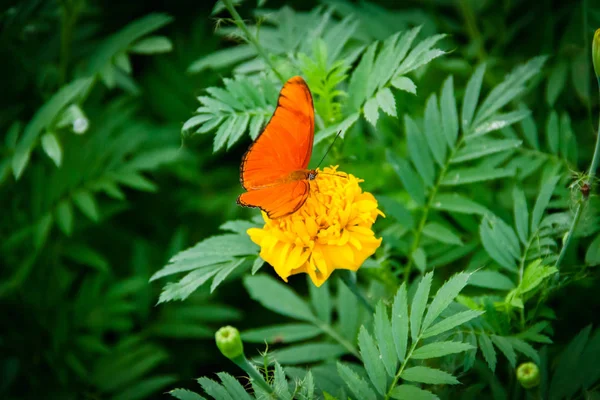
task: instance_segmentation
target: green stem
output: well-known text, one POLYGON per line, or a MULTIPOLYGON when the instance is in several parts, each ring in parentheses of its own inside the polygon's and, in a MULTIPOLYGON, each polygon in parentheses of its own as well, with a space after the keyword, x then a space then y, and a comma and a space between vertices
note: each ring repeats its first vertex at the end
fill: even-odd
POLYGON ((70 54, 73 28, 74 28, 79 8, 78 0, 72 1, 65 0, 61 2, 61 25, 60 48, 59 82, 61 87, 67 81, 68 69, 70 54))
POLYGON ((247 41, 252 44, 255 48, 257 52, 264 60, 269 66, 281 82, 285 83, 285 79, 276 68, 274 64, 260 44, 255 36, 252 34, 235 8, 231 0, 223 0, 223 3, 233 18, 235 23, 245 36, 247 41))
MULTIPOLYGON (((558 257, 554 267, 559 268, 565 256, 570 244, 583 211, 588 202, 588 197, 584 195, 577 206, 569 231, 567 233, 564 244, 558 257)), ((596 143, 592 160, 590 165, 588 174, 584 182, 584 184, 589 186, 590 191, 593 191, 594 179, 596 175, 596 171, 600 162, 600 118, 597 132, 596 143)), ((597 77, 598 85, 600 91, 600 77, 597 77)))
POLYGON ((338 274, 344 283, 352 292, 363 305, 370 313, 374 314, 375 310, 374 309, 361 292, 357 285, 355 280, 350 270, 342 270, 338 272, 338 274))
POLYGON ((329 325, 319 320, 315 320, 313 323, 331 337, 344 347, 353 355, 359 359, 361 359, 360 354, 356 348, 349 341, 345 339, 336 331, 329 325))
POLYGON ((407 364, 418 344, 420 340, 420 336, 414 342, 411 347, 405 359, 394 378, 390 386, 388 391, 385 396, 385 400, 389 400, 392 392, 395 387, 397 384, 407 364))
POLYGON ((269 386, 262 375, 246 358, 243 354, 242 355, 232 360, 232 361, 248 374, 249 377, 255 382, 264 390, 275 398, 277 397, 270 385, 269 386))
POLYGON ((457 150, 463 144, 463 137, 457 143, 448 156, 444 165, 441 170, 439 175, 430 193, 418 226, 408 254, 409 257, 406 265, 404 269, 404 282, 408 283, 413 263, 413 254, 419 247, 423 229, 427 221, 427 218, 432 205, 442 181, 444 179, 451 162, 457 150))

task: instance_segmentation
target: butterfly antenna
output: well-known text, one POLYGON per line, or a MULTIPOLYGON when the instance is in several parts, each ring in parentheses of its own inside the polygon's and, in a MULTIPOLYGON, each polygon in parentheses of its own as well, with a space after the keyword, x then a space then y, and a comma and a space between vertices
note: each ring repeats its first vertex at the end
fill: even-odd
POLYGON ((338 131, 332 142, 325 153, 322 158, 318 164, 316 168, 320 168, 319 167, 324 160, 327 155, 332 148, 336 141, 339 136, 341 135, 342 131, 338 131))

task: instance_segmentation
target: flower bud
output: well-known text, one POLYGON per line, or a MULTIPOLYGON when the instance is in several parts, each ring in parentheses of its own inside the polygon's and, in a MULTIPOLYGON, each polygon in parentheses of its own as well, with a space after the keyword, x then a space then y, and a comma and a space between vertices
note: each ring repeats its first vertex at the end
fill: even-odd
POLYGON ((535 387, 539 385, 540 381, 540 372, 538 367, 535 363, 531 362, 526 362, 519 365, 516 372, 518 380, 525 389, 530 389, 535 387))
POLYGON ((215 336, 217 347, 219 348, 223 355, 230 359, 233 359, 243 355, 243 345, 239 331, 234 327, 230 326, 226 326, 221 328, 216 332, 215 336))
POLYGON ((594 69, 596 76, 596 77, 600 78, 600 29, 597 29, 594 35, 592 46, 592 57, 594 69))

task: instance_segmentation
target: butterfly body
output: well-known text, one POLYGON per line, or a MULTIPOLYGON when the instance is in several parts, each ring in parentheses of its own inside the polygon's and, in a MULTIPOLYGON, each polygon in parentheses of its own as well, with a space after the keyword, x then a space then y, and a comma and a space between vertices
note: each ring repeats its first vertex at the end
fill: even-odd
POLYGON ((243 206, 260 208, 272 219, 279 218, 293 213, 300 209, 308 197, 310 190, 310 181, 316 178, 318 171, 308 169, 314 138, 314 111, 312 97, 309 89, 302 77, 292 77, 285 83, 280 93, 277 107, 271 119, 243 157, 240 169, 240 181, 246 192, 238 196, 237 203, 243 206))

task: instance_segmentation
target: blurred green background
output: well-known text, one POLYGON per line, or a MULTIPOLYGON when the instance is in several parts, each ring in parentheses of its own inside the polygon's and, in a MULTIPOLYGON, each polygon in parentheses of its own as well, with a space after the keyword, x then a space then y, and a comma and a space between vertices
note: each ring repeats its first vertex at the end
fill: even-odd
MULTIPOLYGON (((211 14, 214 4, 209 1, 20 1, 1 5, 0 18, 0 174, 0 398, 105 399, 159 398, 168 388, 189 386, 192 378, 222 370, 235 370, 213 347, 213 334, 220 325, 234 323, 241 329, 277 319, 250 301, 239 280, 228 282, 212 295, 202 289, 186 301, 155 306, 163 282, 148 283, 149 277, 166 263, 171 255, 213 234, 226 220, 252 217, 256 212, 238 207, 234 201, 241 190, 238 179, 239 161, 249 142, 248 137, 228 151, 212 154, 212 134, 181 139, 181 127, 199 105, 195 97, 230 74, 230 68, 205 69, 195 74, 186 72, 192 63, 236 42, 214 30, 218 20, 211 14), (169 38, 173 50, 151 54, 131 52, 117 59, 128 73, 116 73, 99 63, 98 79, 80 94, 86 98, 81 108, 89 126, 85 134, 74 134, 68 124, 50 133, 62 147, 60 167, 37 146, 18 181, 14 177, 13 157, 30 121, 61 87, 89 73, 113 34, 139 18, 153 18, 157 28, 148 33, 169 38)), ((419 87, 421 100, 438 89, 443 79, 452 72, 460 88, 480 61, 488 64, 485 86, 491 87, 518 63, 540 54, 551 55, 544 77, 539 78, 527 101, 538 106, 534 112, 542 122, 548 109, 547 96, 554 96, 554 105, 569 112, 580 147, 580 168, 589 164, 597 106, 589 50, 594 30, 600 26, 600 6, 593 1, 478 1, 474 0, 337 2, 267 0, 263 7, 272 10, 288 5, 299 12, 334 5, 338 18, 354 12, 365 34, 380 40, 403 28, 422 25, 425 33, 450 33, 446 46, 453 53, 431 64, 419 87)), ((358 153, 359 142, 332 161, 345 164, 344 170, 365 178, 367 189, 383 193, 392 173, 383 173, 370 159, 358 153)), ((379 152, 392 142, 400 121, 384 117, 382 134, 369 130, 366 135, 380 139, 379 152)), ((573 303, 595 297, 591 286, 555 301, 556 308, 573 310, 573 303)), ((398 116, 415 109, 410 94, 397 94, 398 116)), ((558 337, 570 338, 579 327, 570 328, 568 320, 558 322, 558 337)), ((257 2, 247 1, 240 6, 241 15, 250 19, 257 2)), ((579 307, 577 318, 599 321, 592 311, 579 307)))

